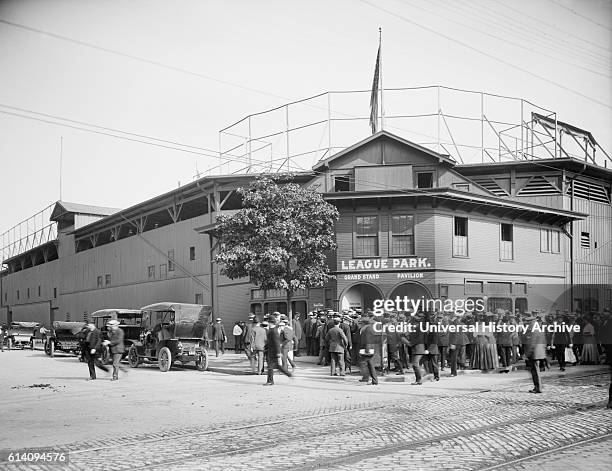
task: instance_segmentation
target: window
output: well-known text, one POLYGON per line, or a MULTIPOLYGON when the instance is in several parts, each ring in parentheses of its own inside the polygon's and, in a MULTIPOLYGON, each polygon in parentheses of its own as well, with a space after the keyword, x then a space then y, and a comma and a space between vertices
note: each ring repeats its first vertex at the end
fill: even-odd
POLYGON ((195 248, 194 246, 193 246, 189 248, 189 259, 190 261, 194 261, 196 257, 195 248))
POLYGON ((465 293, 468 294, 482 294, 483 292, 483 287, 484 283, 481 281, 465 281, 465 293))
POLYGON ((527 298, 516 298, 515 301, 515 310, 517 310, 522 314, 526 313, 528 309, 528 302, 527 298))
POLYGON ((38 289, 38 297, 42 296, 41 295, 41 287, 39 284, 38 289))
POLYGON ((375 257, 379 255, 378 226, 378 216, 362 216, 360 217, 356 217, 356 227, 354 252, 356 257, 375 257))
POLYGON ((334 305, 333 298, 333 290, 325 287, 324 292, 325 304, 325 308, 333 308, 333 303, 334 305))
POLYGON ((103 286, 103 280, 102 276, 98 276, 97 279, 97 287, 99 288, 103 286))
POLYGON ((160 274, 160 278, 165 278, 167 275, 167 265, 165 264, 160 264, 159 269, 160 274))
POLYGON ((417 188, 432 188, 433 186, 433 172, 420 172, 422 173, 417 173, 417 188))
POLYGON ((168 271, 170 272, 175 270, 174 257, 174 249, 172 249, 168 251, 168 271))
POLYGON ((27 299, 31 298, 30 297, 30 288, 27 288, 27 299))
POLYGON ((21 299, 20 298, 20 292, 18 289, 16 292, 17 300, 21 299))
POLYGON ((455 184, 453 185, 455 189, 462 191, 469 192, 470 190, 470 186, 469 184, 465 184, 461 183, 463 184, 455 184))
POLYGON ((468 257, 468 219, 461 217, 454 217, 454 226, 453 249, 453 256, 468 257))
POLYGON ((513 224, 506 224, 502 223, 501 226, 500 259, 503 260, 513 260, 513 224))
POLYGON ((590 247, 590 233, 586 232, 581 232, 580 243, 581 247, 587 249, 591 248, 590 247))
POLYGON ((501 309, 505 311, 512 311, 512 298, 497 298, 491 297, 487 299, 487 307, 488 311, 493 312, 497 309, 501 309))
POLYGON ((260 289, 252 289, 251 292, 251 299, 255 300, 256 299, 264 299, 265 295, 264 290, 260 289))
POLYGON ((53 292, 53 298, 56 299, 57 297, 57 289, 58 288, 54 287, 53 292))
POLYGON ((541 229, 540 234, 540 251, 548 253, 560 253, 560 232, 555 230, 541 229))
POLYGON ((345 192, 350 191, 350 176, 348 175, 343 175, 341 176, 337 175, 339 176, 334 176, 334 191, 337 192, 345 192))
POLYGON ((391 255, 412 255, 415 253, 414 242, 414 217, 410 215, 391 216, 391 255))
POLYGON ((105 283, 107 286, 111 284, 111 276, 110 274, 106 274, 105 277, 105 283))
POLYGON ((515 294, 520 295, 526 295, 527 293, 527 284, 525 283, 515 283, 514 290, 515 288, 515 294))
POLYGON ((201 293, 196 293, 195 296, 195 304, 203 305, 203 294, 201 293))
POLYGON ((440 291, 440 299, 447 299, 448 297, 448 285, 440 285, 439 289, 440 291))
POLYGON ((150 265, 152 266, 148 266, 148 278, 151 279, 155 279, 155 265, 150 265))

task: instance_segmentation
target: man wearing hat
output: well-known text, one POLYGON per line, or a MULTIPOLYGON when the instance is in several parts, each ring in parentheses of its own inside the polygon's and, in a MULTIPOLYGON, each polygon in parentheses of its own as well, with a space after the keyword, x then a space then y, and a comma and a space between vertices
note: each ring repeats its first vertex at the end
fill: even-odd
POLYGON ((263 386, 269 386, 274 385, 274 369, 278 369, 290 378, 293 374, 289 372, 281 365, 281 355, 282 357, 280 328, 277 324, 277 319, 275 315, 270 315, 268 321, 269 327, 267 333, 267 340, 266 345, 267 349, 266 358, 268 368, 267 381, 263 386))
POLYGON ((214 341, 216 357, 219 357, 219 350, 223 356, 224 352, 224 343, 226 342, 227 338, 221 318, 216 318, 216 322, 212 325, 212 340, 214 341))
POLYGON ((318 324, 317 321, 317 317, 315 312, 310 312, 308 317, 305 322, 304 327, 304 334, 306 341, 306 356, 314 356, 318 355, 318 346, 316 343, 316 333, 318 324))
POLYGON ((532 393, 542 393, 542 387, 538 362, 546 357, 546 338, 545 333, 535 328, 538 319, 532 310, 532 314, 524 317, 524 321, 528 323, 526 331, 523 340, 526 365, 531 372, 534 388, 528 392, 532 393))
POLYGON ((102 343, 102 336, 100 330, 96 328, 94 324, 88 323, 86 327, 88 331, 84 343, 86 355, 85 357, 87 362, 90 376, 89 380, 96 380, 96 375, 95 366, 108 373, 108 368, 104 365, 102 363, 99 358, 99 354, 102 343))
POLYGON ((121 367, 120 362, 124 352, 125 352, 124 339, 124 332, 119 326, 119 321, 115 320, 110 320, 107 324, 109 331, 109 340, 104 340, 103 344, 109 346, 112 357, 113 373, 111 381, 115 381, 118 380, 118 372, 120 368, 125 373, 127 373, 127 369, 121 367))
POLYGON ((327 331, 325 340, 330 352, 330 356, 331 376, 337 376, 336 367, 338 367, 340 377, 341 376, 345 376, 345 349, 349 343, 346 335, 340 327, 340 323, 341 319, 339 315, 333 316, 333 322, 334 326, 327 331))
POLYGON ((280 316, 279 328, 280 327, 282 362, 283 368, 288 370, 288 366, 290 363, 293 369, 297 366, 293 360, 293 351, 295 340, 295 334, 292 328, 288 325, 289 318, 284 314, 280 316))
POLYGON ((412 385, 422 385, 422 370, 420 364, 423 357, 426 351, 425 345, 426 341, 426 332, 423 331, 421 324, 425 317, 422 312, 416 312, 413 317, 413 323, 417 325, 414 331, 409 333, 408 339, 402 336, 402 341, 411 347, 411 363, 415 376, 415 380, 412 385))

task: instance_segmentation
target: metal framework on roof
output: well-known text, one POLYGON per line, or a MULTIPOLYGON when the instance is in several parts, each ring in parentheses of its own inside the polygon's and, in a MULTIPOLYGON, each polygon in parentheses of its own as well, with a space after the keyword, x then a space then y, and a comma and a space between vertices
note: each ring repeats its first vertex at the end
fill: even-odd
MULTIPOLYGON (((610 157, 589 132, 567 123, 559 121, 555 112, 524 99, 476 91, 434 85, 425 87, 385 88, 381 93, 385 93, 384 129, 423 147, 449 156, 458 163, 493 162, 520 160, 553 159, 570 157, 607 168, 612 162, 610 157)), ((371 133, 369 122, 369 103, 371 90, 330 91, 249 115, 219 131, 219 165, 209 169, 209 173, 245 172, 250 173, 310 169, 318 163, 362 140, 371 133)))

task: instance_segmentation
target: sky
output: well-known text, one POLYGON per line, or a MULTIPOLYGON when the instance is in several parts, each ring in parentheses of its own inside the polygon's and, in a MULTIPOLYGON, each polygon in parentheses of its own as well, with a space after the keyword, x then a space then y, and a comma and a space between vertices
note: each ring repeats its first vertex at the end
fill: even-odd
MULTIPOLYGON (((612 66, 612 2, 608 0, 499 0, 447 1, 388 0, 224 1, 183 0, 174 2, 155 0, 0 0, 0 183, 2 190, 0 210, 0 233, 60 199, 60 153, 61 157, 61 200, 123 209, 192 181, 197 171, 217 173, 242 167, 217 168, 219 145, 232 146, 232 137, 219 138, 219 131, 246 116, 327 91, 364 90, 371 88, 380 28, 383 32, 383 81, 385 89, 437 85, 523 98, 557 113, 558 119, 591 131, 606 152, 612 155, 612 66), (139 142, 135 134, 155 138, 166 148, 139 142), (109 131, 77 123, 123 131, 109 131)), ((429 92, 385 95, 385 114, 416 114, 437 109, 436 97, 429 92)), ((334 117, 369 115, 367 93, 332 96, 334 117)), ((327 116, 325 97, 290 109, 292 126, 327 116)), ((254 134, 285 129, 282 110, 253 120, 254 134)), ((443 103, 447 114, 472 111, 473 104, 449 98, 443 103)), ((273 138, 273 144, 257 154, 260 159, 277 157, 283 145, 283 135, 273 138)), ((312 147, 325 146, 325 129, 300 137, 312 147)), ((344 146, 353 143, 332 125, 333 145, 344 146)), ((390 132, 416 132, 417 125, 397 121, 390 132)), ((367 119, 358 121, 358 131, 347 136, 368 137, 367 119)), ((430 140, 431 131, 413 136, 430 140)), ((292 138, 292 152, 297 152, 298 139, 292 138)))

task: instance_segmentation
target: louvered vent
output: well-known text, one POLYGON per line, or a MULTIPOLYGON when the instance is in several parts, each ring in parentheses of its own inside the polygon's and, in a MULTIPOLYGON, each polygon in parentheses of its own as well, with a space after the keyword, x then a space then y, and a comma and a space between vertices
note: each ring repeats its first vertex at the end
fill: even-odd
MULTIPOLYGON (((573 193, 575 197, 582 198, 592 201, 609 204, 610 200, 609 195, 605 188, 601 185, 586 182, 579 180, 575 180, 572 182, 573 188, 573 193)), ((571 185, 568 189, 568 194, 571 194, 571 185)))
POLYGON ((474 181, 487 190, 499 197, 509 196, 509 193, 497 183, 494 179, 490 178, 475 180, 474 181))
POLYGON ((550 195, 559 194, 560 190, 542 176, 534 176, 528 181, 526 185, 521 188, 516 195, 525 196, 535 196, 550 195))

